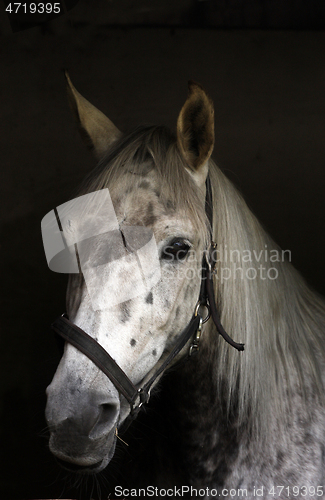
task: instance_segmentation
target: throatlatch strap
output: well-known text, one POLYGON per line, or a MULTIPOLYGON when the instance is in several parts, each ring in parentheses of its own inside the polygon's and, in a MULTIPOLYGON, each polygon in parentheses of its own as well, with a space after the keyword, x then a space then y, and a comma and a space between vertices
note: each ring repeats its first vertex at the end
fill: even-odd
POLYGON ((215 325, 218 332, 224 339, 228 343, 233 347, 240 351, 244 351, 244 344, 235 342, 226 332, 221 323, 218 311, 216 306, 213 283, 213 274, 210 267, 215 263, 215 259, 213 255, 216 245, 213 241, 212 231, 213 229, 213 215, 212 208, 213 206, 211 182, 208 174, 206 181, 206 187, 205 210, 210 226, 210 239, 211 245, 209 249, 209 253, 206 258, 203 258, 202 267, 202 276, 199 300, 204 305, 208 304, 210 309, 211 317, 215 325), (208 264, 207 257, 210 261, 208 266, 208 264))
POLYGON ((227 333, 224 329, 220 321, 220 320, 216 305, 213 286, 212 273, 208 271, 206 279, 206 288, 208 301, 210 308, 211 316, 219 334, 224 338, 224 340, 239 351, 243 351, 245 344, 235 342, 227 333))

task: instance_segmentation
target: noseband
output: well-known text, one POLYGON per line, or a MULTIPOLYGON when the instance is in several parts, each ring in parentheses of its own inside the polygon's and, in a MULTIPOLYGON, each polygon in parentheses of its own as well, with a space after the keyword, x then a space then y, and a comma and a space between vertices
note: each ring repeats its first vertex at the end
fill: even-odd
POLYGON ((65 314, 56 319, 51 326, 61 339, 70 343, 88 357, 108 377, 118 390, 126 399, 130 405, 131 409, 130 415, 132 420, 136 417, 142 405, 149 401, 151 387, 172 361, 192 338, 189 350, 189 356, 198 351, 202 325, 211 318, 214 323, 219 334, 232 346, 240 351, 244 350, 244 344, 237 343, 230 338, 221 324, 215 301, 213 285, 213 274, 217 261, 215 254, 216 246, 212 239, 212 193, 210 180, 207 176, 206 189, 205 210, 210 226, 210 244, 202 259, 202 270, 200 294, 191 320, 187 326, 181 333, 171 351, 164 359, 151 377, 147 377, 136 387, 106 350, 94 339, 76 325, 71 322, 65 314), (204 319, 201 315, 201 311, 204 307, 209 312, 204 319))

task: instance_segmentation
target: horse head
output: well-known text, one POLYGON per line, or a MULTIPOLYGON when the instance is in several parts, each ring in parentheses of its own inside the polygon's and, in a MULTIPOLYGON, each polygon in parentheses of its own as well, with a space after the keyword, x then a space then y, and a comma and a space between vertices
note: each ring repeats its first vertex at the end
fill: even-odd
MULTIPOLYGON (((202 255, 207 245, 209 231, 205 208, 205 189, 209 160, 214 144, 213 104, 200 85, 190 82, 188 97, 178 117, 176 136, 163 127, 142 127, 124 136, 107 117, 80 95, 67 77, 70 102, 84 136, 100 162, 90 176, 79 200, 90 200, 89 194, 103 193, 105 203, 100 204, 96 197, 72 210, 61 210, 60 217, 61 229, 72 246, 77 242, 80 274, 71 274, 67 292, 67 310, 70 320, 104 348, 135 386, 150 377, 164 360, 192 317, 200 291, 202 255), (96 234, 96 239, 82 237, 82 235, 96 234)), ((50 431, 50 451, 68 467, 85 472, 97 472, 106 467, 114 454, 118 430, 131 412, 129 403, 109 378, 84 354, 70 343, 66 343, 63 355, 53 379, 47 390, 46 418, 50 431)), ((184 355, 184 348, 174 360, 184 355)))

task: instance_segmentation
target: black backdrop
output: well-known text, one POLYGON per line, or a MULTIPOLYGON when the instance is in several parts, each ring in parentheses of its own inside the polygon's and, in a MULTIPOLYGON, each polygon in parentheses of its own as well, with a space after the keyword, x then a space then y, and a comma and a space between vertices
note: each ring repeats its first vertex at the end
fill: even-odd
POLYGON ((186 97, 188 79, 199 81, 214 99, 216 111, 216 142, 214 159, 243 193, 249 205, 282 248, 291 250, 293 263, 315 289, 324 293, 324 251, 325 117, 325 46, 323 2, 296 2, 294 14, 290 8, 291 2, 252 1, 249 8, 239 1, 222 2, 223 10, 218 2, 186 0, 171 2, 80 0, 74 8, 62 16, 29 29, 13 32, 2 9, 0 19, 2 32, 0 60, 1 158, 1 335, 1 437, 0 498, 52 498, 72 496, 75 492, 66 489, 64 478, 48 451, 44 422, 45 389, 50 381, 59 358, 49 324, 65 307, 66 277, 49 271, 44 258, 40 229, 41 218, 54 207, 72 198, 78 184, 95 163, 81 142, 66 100, 63 70, 67 69, 79 91, 106 113, 122 131, 141 123, 165 124, 174 129, 178 113, 186 97))

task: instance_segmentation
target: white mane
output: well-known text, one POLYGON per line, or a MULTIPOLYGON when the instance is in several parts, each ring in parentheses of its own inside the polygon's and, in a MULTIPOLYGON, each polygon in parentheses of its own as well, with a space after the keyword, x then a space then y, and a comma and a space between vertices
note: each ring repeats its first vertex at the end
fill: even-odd
POLYGON ((303 279, 286 258, 291 252, 282 252, 266 233, 232 184, 211 161, 210 173, 214 198, 214 221, 213 236, 218 246, 218 264, 215 282, 215 293, 223 325, 234 340, 245 343, 245 352, 240 355, 220 338, 217 349, 217 362, 218 378, 229 382, 228 405, 237 396, 239 416, 241 424, 249 417, 256 427, 254 431, 260 435, 267 434, 271 413, 278 415, 289 409, 284 406, 292 395, 289 388, 298 383, 306 399, 324 391, 321 370, 324 359, 325 305, 323 300, 307 286, 303 279))

